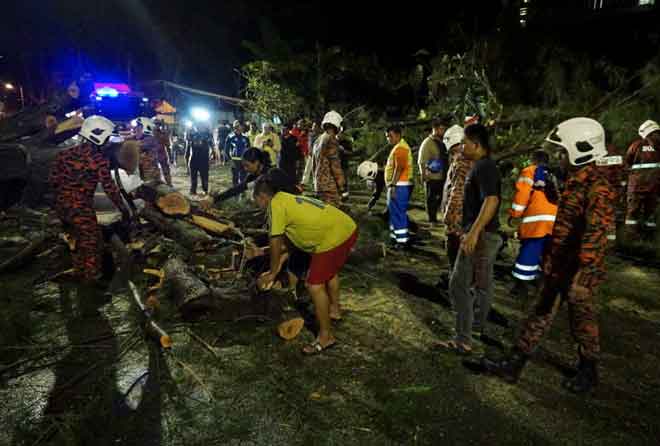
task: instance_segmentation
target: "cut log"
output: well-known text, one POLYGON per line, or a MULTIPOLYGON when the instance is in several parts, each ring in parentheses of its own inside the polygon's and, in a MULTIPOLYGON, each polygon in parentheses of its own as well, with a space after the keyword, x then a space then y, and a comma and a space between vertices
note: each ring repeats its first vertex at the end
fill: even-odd
POLYGON ((202 249, 207 246, 211 245, 214 241, 212 237, 202 230, 191 224, 185 221, 177 219, 169 218, 154 209, 148 207, 143 209, 140 215, 154 225, 160 231, 169 237, 173 239, 189 250, 193 250, 202 249))
POLYGON ((206 310, 212 306, 213 294, 207 285, 194 275, 191 270, 185 262, 175 257, 170 259, 164 264, 163 269, 165 276, 165 282, 168 286, 171 295, 174 299, 175 303, 180 311, 185 314, 206 310))
POLYGON ((209 218, 197 215, 192 215, 191 217, 192 223, 201 228, 213 234, 220 235, 224 234, 233 229, 233 226, 229 224, 224 224, 209 218))
POLYGON ((278 325, 278 332, 279 336, 286 340, 291 340, 298 336, 304 326, 304 319, 301 317, 297 317, 283 322, 278 325))
POLYGON ((158 183, 147 183, 142 188, 142 196, 147 201, 155 204, 158 209, 164 214, 170 216, 186 216, 190 214, 191 206, 189 202, 182 194, 166 184, 158 183))
POLYGON ((37 254, 42 246, 49 237, 45 234, 41 234, 33 240, 24 248, 15 255, 4 262, 0 263, 0 273, 20 267, 30 260, 33 256, 37 254))

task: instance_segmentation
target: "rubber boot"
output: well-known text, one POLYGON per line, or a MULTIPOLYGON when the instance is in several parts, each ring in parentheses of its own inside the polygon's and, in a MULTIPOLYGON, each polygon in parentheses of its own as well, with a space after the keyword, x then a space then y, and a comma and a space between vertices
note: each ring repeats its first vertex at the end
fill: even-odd
POLYGON ((585 394, 591 392, 593 388, 598 385, 598 380, 597 361, 584 358, 580 353, 580 357, 578 365, 578 373, 573 377, 563 381, 562 386, 569 391, 576 394, 585 394))
POLYGON ((491 360, 487 358, 483 358, 483 364, 485 368, 489 373, 498 377, 508 383, 513 384, 517 383, 526 364, 529 359, 529 356, 523 352, 514 348, 508 356, 499 360, 491 360))

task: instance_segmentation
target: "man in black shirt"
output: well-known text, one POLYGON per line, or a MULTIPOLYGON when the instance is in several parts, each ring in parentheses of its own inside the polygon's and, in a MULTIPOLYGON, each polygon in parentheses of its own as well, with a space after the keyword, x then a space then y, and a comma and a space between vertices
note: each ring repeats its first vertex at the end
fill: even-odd
POLYGON ((474 315, 474 300, 478 299, 480 312, 477 324, 483 334, 493 295, 493 265, 502 240, 498 233, 499 223, 498 215, 501 199, 501 178, 496 164, 490 157, 490 147, 487 129, 482 124, 475 124, 465 128, 465 138, 463 146, 464 157, 476 161, 468 175, 464 187, 463 220, 464 234, 462 238, 460 250, 450 280, 450 293, 456 313, 456 338, 437 345, 466 355, 471 352, 472 335, 474 315), (473 286, 475 291, 471 292, 473 286))
POLYGON ((191 184, 190 195, 197 195, 197 179, 198 173, 201 178, 203 194, 208 194, 209 162, 210 151, 213 143, 210 131, 206 128, 202 128, 192 133, 190 139, 190 157, 189 164, 191 179, 191 184))

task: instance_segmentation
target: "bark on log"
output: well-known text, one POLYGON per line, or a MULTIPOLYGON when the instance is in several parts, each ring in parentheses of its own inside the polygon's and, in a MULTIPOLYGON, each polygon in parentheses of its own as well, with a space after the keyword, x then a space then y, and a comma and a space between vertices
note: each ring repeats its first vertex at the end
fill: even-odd
POLYGON ((191 220, 193 224, 213 234, 218 235, 222 235, 233 229, 233 226, 226 224, 221 223, 209 218, 197 215, 192 215, 191 220))
POLYGON ((48 237, 46 234, 41 234, 32 241, 24 248, 12 257, 0 264, 0 273, 23 265, 39 252, 40 247, 44 244, 48 237))
POLYGON ((212 293, 208 286, 192 273, 187 264, 177 257, 168 260, 163 267, 165 275, 165 282, 169 287, 178 309, 184 313, 192 312, 209 308, 212 304, 212 293))
POLYGON ((214 241, 212 237, 202 230, 187 222, 182 220, 166 217, 154 209, 148 207, 143 209, 140 215, 157 227, 157 229, 176 241, 189 250, 195 250, 211 245, 214 241))

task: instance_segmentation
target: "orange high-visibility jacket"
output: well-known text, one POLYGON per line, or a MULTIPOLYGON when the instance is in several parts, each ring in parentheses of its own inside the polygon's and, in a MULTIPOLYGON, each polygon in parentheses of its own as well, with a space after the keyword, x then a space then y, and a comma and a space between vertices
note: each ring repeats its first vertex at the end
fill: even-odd
POLYGON ((519 228, 518 233, 520 239, 535 238, 540 238, 552 234, 558 206, 548 201, 545 194, 542 190, 534 189, 534 180, 536 169, 536 165, 531 165, 523 170, 516 182, 516 191, 510 211, 510 215, 515 218, 522 218, 522 222, 519 228))

